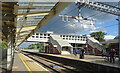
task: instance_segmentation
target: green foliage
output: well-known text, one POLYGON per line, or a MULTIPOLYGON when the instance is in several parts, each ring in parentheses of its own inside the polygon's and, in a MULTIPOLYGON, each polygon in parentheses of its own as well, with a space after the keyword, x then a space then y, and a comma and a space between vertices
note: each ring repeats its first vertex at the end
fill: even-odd
POLYGON ((39 45, 39 49, 42 49, 40 50, 44 49, 44 43, 40 43, 39 45))
POLYGON ((8 48, 7 44, 4 43, 0 43, 0 48, 5 49, 3 48, 8 48))
POLYGON ((29 44, 29 49, 36 49, 36 44, 31 44, 30 46, 29 44))
POLYGON ((105 41, 104 37, 107 33, 100 31, 98 32, 94 32, 90 34, 91 36, 92 37, 93 37, 100 42, 104 42, 105 41))
POLYGON ((29 45, 28 49, 42 49, 40 50, 44 49, 44 43, 36 43, 38 44, 33 44, 29 45))

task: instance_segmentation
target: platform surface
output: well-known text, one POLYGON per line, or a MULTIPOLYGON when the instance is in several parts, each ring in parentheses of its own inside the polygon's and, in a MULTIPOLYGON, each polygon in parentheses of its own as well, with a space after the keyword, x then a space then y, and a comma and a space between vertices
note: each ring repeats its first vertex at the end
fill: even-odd
POLYGON ((19 52, 16 52, 14 57, 14 61, 12 69, 12 73, 49 73, 49 71, 36 62, 26 56, 19 52))
POLYGON ((12 69, 12 71, 28 71, 26 67, 24 65, 21 59, 20 58, 18 53, 16 52, 14 56, 14 61, 12 69))

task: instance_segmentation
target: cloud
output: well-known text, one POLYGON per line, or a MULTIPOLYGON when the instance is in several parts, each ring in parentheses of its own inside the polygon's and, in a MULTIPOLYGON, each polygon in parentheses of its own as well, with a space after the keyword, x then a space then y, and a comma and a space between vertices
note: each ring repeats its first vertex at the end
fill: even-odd
POLYGON ((97 24, 104 24, 104 22, 100 21, 102 22, 98 22, 97 24))
POLYGON ((105 37, 103 37, 107 40, 109 39, 113 39, 117 36, 109 35, 105 35, 105 37))
POLYGON ((105 28, 101 27, 95 27, 95 29, 93 29, 89 32, 91 33, 94 32, 100 32, 98 31, 106 32, 105 28))
POLYGON ((60 33, 64 31, 64 33, 69 33, 67 34, 71 33, 69 34, 74 33, 79 33, 88 32, 90 30, 95 30, 96 28, 93 23, 94 22, 84 20, 83 22, 83 20, 79 22, 76 20, 71 21, 73 22, 66 22, 68 23, 64 22, 65 25, 63 27, 61 31, 56 31, 56 33, 60 33))
POLYGON ((47 25, 43 26, 40 30, 40 32, 52 31, 59 34, 66 34, 79 33, 90 32, 101 31, 105 31, 105 29, 101 27, 95 26, 97 24, 101 24, 101 25, 105 23, 106 21, 115 20, 116 18, 116 16, 109 14, 108 14, 101 12, 93 10, 88 9, 86 8, 82 8, 81 13, 82 16, 85 17, 91 18, 96 20, 95 24, 94 22, 93 24, 95 25, 90 25, 90 22, 82 21, 79 23, 78 24, 77 20, 70 19, 71 22, 63 22, 61 18, 60 16, 59 18, 59 15, 63 15, 65 14, 69 16, 78 16, 78 12, 76 7, 78 7, 73 3, 70 5, 58 15, 50 21, 47 25), (75 23, 72 23, 73 22, 75 23))

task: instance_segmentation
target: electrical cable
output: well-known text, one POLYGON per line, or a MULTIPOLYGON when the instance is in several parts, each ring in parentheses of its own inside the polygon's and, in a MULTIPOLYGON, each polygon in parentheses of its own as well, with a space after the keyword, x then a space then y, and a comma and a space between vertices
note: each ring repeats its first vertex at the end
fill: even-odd
MULTIPOLYGON (((94 14, 93 14, 87 17, 92 17, 97 15, 102 12, 98 12, 94 14)), ((118 4, 114 6, 120 5, 118 4)), ((105 15, 107 14, 103 14, 101 15, 105 15)), ((67 27, 63 27, 63 29, 65 28, 67 27)), ((61 29, 61 28, 60 27, 60 29, 61 29)))
POLYGON ((119 25, 117 24, 111 24, 113 25, 104 26, 104 28, 107 28, 115 25, 119 25))
MULTIPOLYGON (((50 28, 52 23, 52 25, 59 21, 60 18, 57 18, 54 22, 50 23, 50 28)), ((73 11, 78 8, 76 6, 75 8, 69 11, 68 14, 72 13, 72 11, 73 11)), ((64 15, 67 13, 63 14, 64 15)), ((48 26, 48 28, 49 28, 49 27, 48 26)))
MULTIPOLYGON (((99 14, 100 13, 102 12, 98 12, 94 14, 93 14, 87 17, 93 17, 99 14)), ((72 12, 73 10, 77 9, 75 8, 72 10, 70 10, 68 14, 72 12)), ((59 22, 57 20, 59 20, 59 17, 55 22, 52 23, 59 22)), ((120 5, 118 4, 114 6, 120 5)), ((63 29, 65 28, 67 27, 63 27, 63 29)), ((104 15, 106 15, 105 13, 104 15)), ((60 27, 60 29, 61 29, 61 28, 60 27)), ((56 31, 55 30, 55 32, 56 32, 56 31)))

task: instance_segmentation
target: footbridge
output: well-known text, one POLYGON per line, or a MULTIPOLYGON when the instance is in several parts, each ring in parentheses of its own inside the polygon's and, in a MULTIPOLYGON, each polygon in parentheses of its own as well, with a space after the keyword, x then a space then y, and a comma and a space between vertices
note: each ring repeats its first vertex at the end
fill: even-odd
POLYGON ((86 35, 82 35, 78 36, 72 35, 58 34, 46 33, 36 33, 30 37, 25 41, 28 42, 49 42, 50 37, 53 35, 59 35, 56 37, 59 37, 66 41, 70 43, 75 43, 86 44, 86 41, 88 36, 86 35))
POLYGON ((51 53, 58 53, 63 54, 61 53, 66 52, 73 53, 73 49, 78 49, 78 50, 82 48, 82 47, 87 48, 92 47, 89 49, 96 49, 100 51, 103 51, 105 54, 105 49, 103 45, 98 41, 92 37, 91 37, 88 35, 78 35, 80 36, 72 35, 60 34, 46 33, 36 33, 30 37, 25 41, 28 42, 36 42, 49 43, 49 48, 48 50, 52 49, 50 50, 52 50, 51 53))

